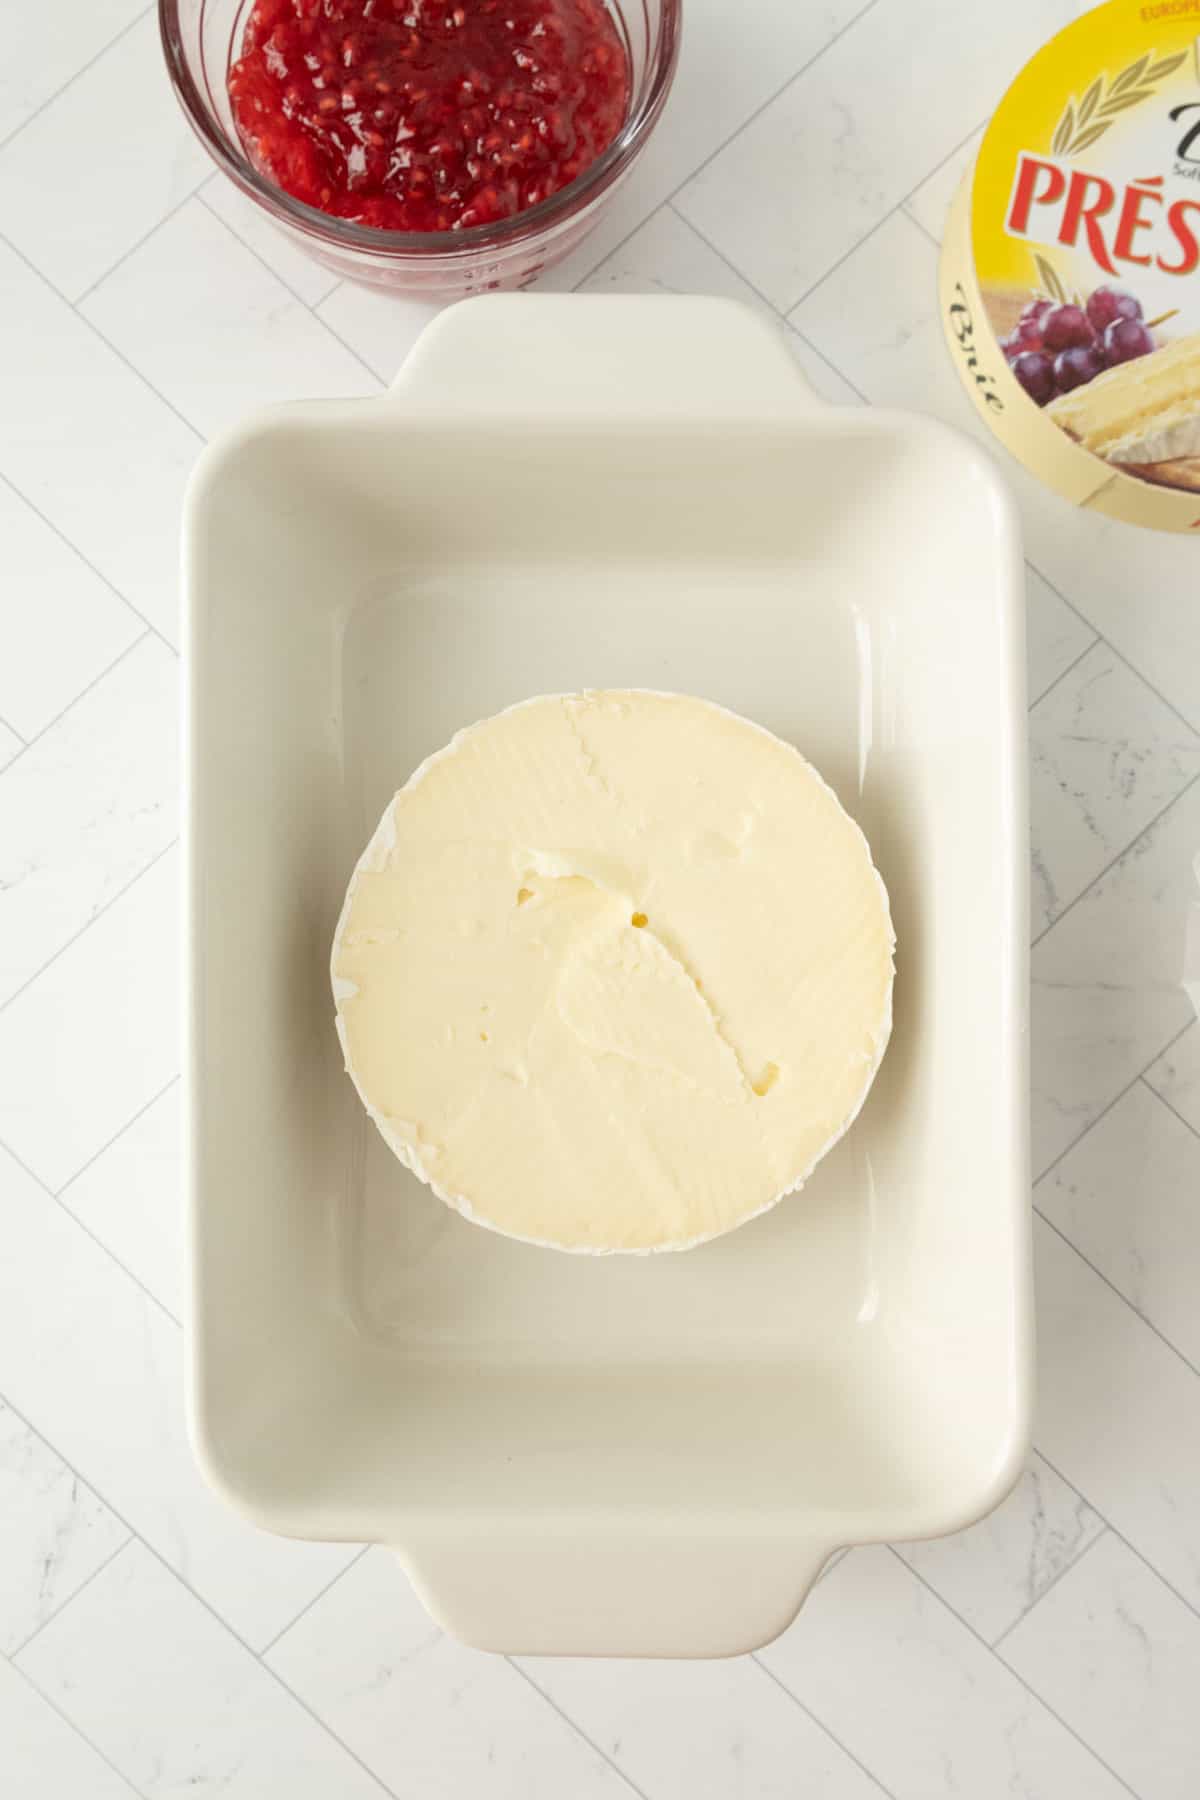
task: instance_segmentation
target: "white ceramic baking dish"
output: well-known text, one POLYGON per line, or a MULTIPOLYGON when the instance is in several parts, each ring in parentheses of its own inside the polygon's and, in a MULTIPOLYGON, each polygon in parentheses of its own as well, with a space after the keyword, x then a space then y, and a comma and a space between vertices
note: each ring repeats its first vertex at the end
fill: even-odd
POLYGON ((922 1537, 966 1526, 1000 1499, 1019 1472, 1030 1424, 1031 1340, 1026 1127, 1026 852, 1022 576, 1014 514, 989 460, 968 442, 923 419, 818 404, 768 324, 716 299, 513 296, 468 301, 437 318, 383 398, 292 406, 259 416, 205 453, 187 500, 189 1093, 192 1238, 192 1420, 197 1453, 212 1484, 269 1530, 395 1546, 433 1614, 465 1641, 510 1652, 710 1655, 761 1645, 788 1623, 830 1551, 852 1541, 922 1537), (393 789, 458 727, 530 695, 589 686, 665 689, 707 695, 801 746, 865 828, 891 894, 899 942, 894 1039, 861 1119, 803 1192, 729 1237, 683 1255, 573 1258, 481 1232, 438 1202, 384 1148, 342 1072, 328 982, 329 943, 349 872, 393 789))

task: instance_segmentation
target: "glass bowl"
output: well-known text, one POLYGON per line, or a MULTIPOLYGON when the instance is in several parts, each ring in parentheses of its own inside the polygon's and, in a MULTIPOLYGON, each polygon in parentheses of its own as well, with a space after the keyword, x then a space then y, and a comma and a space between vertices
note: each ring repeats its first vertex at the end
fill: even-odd
POLYGON ((170 78, 186 117, 217 165, 297 245, 341 277, 428 301, 451 300, 482 291, 522 287, 573 249, 590 230, 647 141, 667 99, 678 57, 682 0, 606 0, 630 57, 631 93, 625 124, 611 144, 580 176, 553 196, 508 219, 452 232, 413 233, 377 229, 334 218, 290 196, 259 173, 249 161, 236 132, 227 93, 227 72, 240 44, 243 20, 251 0, 159 0, 160 32, 170 78))

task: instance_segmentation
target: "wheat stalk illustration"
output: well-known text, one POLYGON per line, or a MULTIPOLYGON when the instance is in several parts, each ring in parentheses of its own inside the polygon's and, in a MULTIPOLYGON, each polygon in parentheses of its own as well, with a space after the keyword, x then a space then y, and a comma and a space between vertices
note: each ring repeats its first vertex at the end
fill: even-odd
POLYGON ((1078 102, 1069 101, 1052 137, 1051 150, 1053 155, 1072 156, 1091 146, 1105 133, 1120 114, 1153 96, 1159 83, 1187 60, 1187 52, 1182 52, 1154 61, 1152 52, 1148 52, 1106 83, 1104 74, 1098 76, 1078 102))

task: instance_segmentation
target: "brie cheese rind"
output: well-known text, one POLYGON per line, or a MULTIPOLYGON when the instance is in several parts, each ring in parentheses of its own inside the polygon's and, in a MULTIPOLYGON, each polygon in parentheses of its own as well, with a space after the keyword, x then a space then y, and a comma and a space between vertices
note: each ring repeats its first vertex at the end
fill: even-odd
POLYGON ((517 1239, 576 1252, 682 1250, 740 1225, 798 1187, 858 1114, 890 1036, 894 938, 886 893, 861 831, 800 753, 761 728, 701 699, 638 692, 596 692, 531 700, 466 730, 418 769, 389 805, 351 880, 331 955, 338 1030, 350 1076, 386 1142, 413 1172, 464 1216, 517 1239))
POLYGON ((1200 456, 1200 334, 1192 334, 1148 355, 1110 369, 1089 383, 1051 402, 1045 413, 1083 447, 1112 463, 1133 468, 1200 456))
POLYGON ((1175 459, 1161 463, 1128 465, 1130 473, 1152 484, 1193 492, 1200 492, 1200 456, 1175 459))

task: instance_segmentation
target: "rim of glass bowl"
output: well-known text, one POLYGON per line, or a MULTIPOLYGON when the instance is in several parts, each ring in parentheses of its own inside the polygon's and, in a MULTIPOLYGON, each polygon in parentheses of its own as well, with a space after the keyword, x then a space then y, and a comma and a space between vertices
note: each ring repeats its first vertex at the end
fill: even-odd
POLYGON ((433 261, 439 258, 465 259, 481 252, 495 254, 526 245, 603 193, 638 153, 661 114, 673 80, 678 59, 682 0, 660 0, 660 29, 647 72, 644 95, 610 145, 588 168, 555 194, 525 210, 496 222, 445 232, 404 232, 361 225, 329 215, 298 200, 263 176, 214 123, 212 112, 186 63, 179 17, 179 0, 157 0, 160 35, 170 80, 190 125, 220 168, 245 192, 305 232, 339 248, 433 261))

